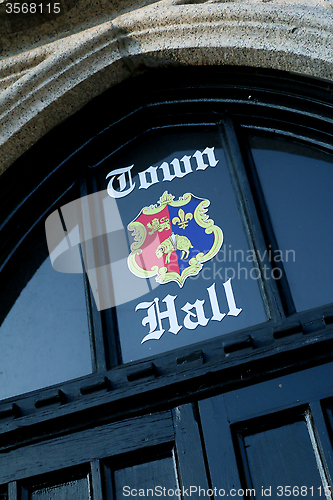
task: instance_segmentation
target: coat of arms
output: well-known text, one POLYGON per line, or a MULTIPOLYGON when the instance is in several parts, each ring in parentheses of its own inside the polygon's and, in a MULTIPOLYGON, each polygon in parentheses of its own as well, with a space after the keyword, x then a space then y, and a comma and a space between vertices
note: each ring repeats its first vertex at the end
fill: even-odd
POLYGON ((128 258, 128 266, 132 273, 139 277, 146 278, 156 276, 156 281, 160 283, 167 283, 174 280, 182 287, 187 277, 197 275, 203 267, 203 263, 214 257, 218 252, 223 242, 223 234, 221 230, 207 215, 207 208, 210 204, 209 200, 198 198, 189 193, 184 194, 178 201, 174 201, 175 197, 166 191, 159 200, 158 204, 143 208, 137 218, 128 225, 128 229, 133 232, 134 242, 131 246, 131 253, 128 258))

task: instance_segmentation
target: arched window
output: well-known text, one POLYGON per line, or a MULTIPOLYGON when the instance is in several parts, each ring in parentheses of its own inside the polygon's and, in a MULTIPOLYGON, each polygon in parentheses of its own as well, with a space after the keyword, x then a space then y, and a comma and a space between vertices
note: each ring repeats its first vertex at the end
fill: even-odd
POLYGON ((203 84, 199 71, 179 70, 184 82, 180 88, 173 83, 172 71, 152 73, 151 81, 138 76, 134 93, 130 91, 132 80, 105 94, 27 153, 3 176, 2 213, 2 318, 0 342, 3 359, 2 399, 95 373, 104 375, 114 367, 131 364, 136 373, 136 361, 144 360, 151 372, 168 373, 170 358, 181 364, 192 357, 202 360, 226 359, 231 352, 249 349, 254 360, 262 348, 274 351, 280 338, 326 330, 332 314, 332 268, 329 258, 333 243, 330 230, 332 209, 332 141, 323 124, 331 106, 329 97, 318 104, 323 92, 319 85, 303 90, 300 80, 289 81, 290 94, 280 92, 284 77, 277 83, 268 72, 259 77, 247 71, 247 84, 242 82, 242 69, 229 76, 209 72, 203 84), (68 132, 82 122, 82 136, 74 142, 68 132), (125 98, 115 102, 114 95, 118 90, 125 98), (163 90, 156 84, 167 74, 163 90))
POLYGON ((0 187, 1 219, 0 432, 0 499, 30 499, 117 500, 126 496, 253 496, 260 498, 283 496, 331 497, 332 459, 332 270, 332 138, 331 131, 332 91, 319 83, 278 73, 206 67, 148 72, 111 89, 34 146, 2 176, 0 187))

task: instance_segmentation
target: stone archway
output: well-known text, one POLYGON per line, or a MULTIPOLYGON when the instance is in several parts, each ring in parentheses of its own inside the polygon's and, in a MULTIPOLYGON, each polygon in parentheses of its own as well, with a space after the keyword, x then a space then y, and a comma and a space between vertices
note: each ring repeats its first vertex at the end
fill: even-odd
POLYGON ((4 170, 48 131, 76 112, 92 99, 117 83, 150 67, 212 65, 230 65, 277 69, 329 80, 333 78, 332 34, 333 15, 330 3, 326 0, 306 0, 297 5, 288 0, 233 2, 193 2, 174 0, 161 0, 149 5, 121 3, 118 9, 107 4, 99 9, 99 15, 89 6, 83 7, 79 2, 56 20, 21 32, 10 31, 8 23, 2 38, 4 58, 0 62, 0 85, 2 89, 0 101, 0 172, 4 170), (52 33, 55 28, 60 35, 52 33))

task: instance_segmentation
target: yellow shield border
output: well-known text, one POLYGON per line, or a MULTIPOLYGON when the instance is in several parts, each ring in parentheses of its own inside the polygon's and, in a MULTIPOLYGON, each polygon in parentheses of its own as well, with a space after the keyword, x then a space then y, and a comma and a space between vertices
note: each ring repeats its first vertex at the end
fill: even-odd
MULTIPOLYGON (((175 281, 182 287, 187 277, 197 275, 203 267, 203 263, 213 258, 219 251, 223 243, 223 232, 219 227, 214 225, 214 221, 208 217, 207 212, 210 201, 204 198, 196 208, 194 212, 194 219, 199 226, 205 229, 206 234, 214 234, 214 242, 210 250, 206 253, 200 252, 194 257, 190 259, 188 267, 182 271, 181 275, 176 272, 169 272, 167 267, 152 266, 151 270, 145 270, 140 267, 134 259, 143 252, 141 248, 145 241, 147 234, 145 226, 135 220, 128 225, 128 230, 133 232, 134 242, 131 246, 131 253, 128 258, 128 266, 131 272, 138 277, 143 278, 150 278, 156 275, 156 281, 159 283, 167 283, 171 281, 175 281)), ((165 191, 158 202, 158 205, 152 205, 143 208, 139 215, 142 213, 148 215, 154 215, 160 212, 168 205, 175 207, 181 207, 187 204, 193 198, 199 199, 190 193, 186 193, 176 201, 174 201, 174 196, 165 191)))

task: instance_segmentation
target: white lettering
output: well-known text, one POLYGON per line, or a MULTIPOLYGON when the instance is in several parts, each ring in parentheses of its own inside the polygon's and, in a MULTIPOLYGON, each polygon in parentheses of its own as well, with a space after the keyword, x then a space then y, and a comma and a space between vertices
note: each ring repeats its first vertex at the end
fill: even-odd
POLYGON ((131 165, 131 166, 115 170, 110 172, 106 177, 107 178, 111 177, 107 187, 107 192, 110 197, 115 198, 120 198, 125 196, 131 193, 135 186, 135 182, 133 183, 131 175, 131 170, 134 165, 135 164, 131 165), (113 186, 113 182, 117 175, 119 177, 117 178, 119 185, 119 191, 116 191, 113 186), (125 189, 127 184, 126 177, 125 173, 128 173, 128 180, 129 188, 125 189))
POLYGON ((192 172, 192 168, 190 162, 191 156, 184 155, 181 160, 184 165, 184 170, 181 169, 180 161, 176 157, 170 164, 172 165, 174 173, 172 174, 170 171, 170 167, 167 162, 163 162, 159 168, 163 170, 163 181, 172 181, 176 177, 181 178, 192 172))
POLYGON ((203 300, 201 301, 197 299, 195 303, 191 304, 187 302, 181 309, 187 313, 184 320, 184 327, 190 330, 195 329, 199 325, 206 326, 209 320, 205 316, 204 312, 203 305, 205 301, 203 300), (191 317, 195 317, 199 320, 195 322, 191 321, 191 317), (196 314, 190 310, 196 309, 196 314))
MULTIPOLYGON (((175 178, 181 178, 193 172, 191 161, 192 156, 185 155, 180 159, 174 158, 170 163, 164 162, 159 166, 151 166, 138 174, 140 183, 139 189, 147 189, 151 186, 159 182, 157 169, 162 170, 163 174, 162 182, 167 181, 171 181, 175 178), (180 162, 184 163, 182 166, 180 162), (169 168, 171 164, 172 169, 169 168)), ((131 170, 134 165, 111 171, 106 178, 112 177, 107 186, 108 195, 113 198, 120 198, 129 195, 135 187, 135 182, 132 181, 131 170), (119 184, 119 189, 115 189, 114 182, 116 178, 119 184), (125 178, 128 173, 128 179, 125 178)), ((215 156, 214 147, 210 148, 206 147, 202 152, 198 150, 193 154, 197 164, 196 170, 205 170, 209 167, 215 167, 219 161, 215 156)))
POLYGON ((226 315, 225 313, 221 313, 220 310, 216 293, 215 287, 215 283, 212 284, 207 290, 208 292, 212 310, 213 314, 213 316, 210 321, 221 321, 226 315))
POLYGON ((144 171, 139 173, 140 184, 139 189, 148 189, 150 186, 159 182, 156 171, 157 167, 150 166, 149 168, 148 168, 144 171), (147 173, 150 177, 150 182, 147 178, 147 173))
POLYGON ((196 160, 198 165, 196 170, 205 170, 208 166, 215 167, 219 161, 215 159, 214 148, 210 148, 206 147, 206 148, 203 152, 197 151, 192 155, 196 158, 196 160), (207 155, 209 164, 205 164, 203 158, 204 153, 205 154, 207 155))
POLYGON ((155 298, 153 302, 145 302, 141 303, 136 306, 135 311, 142 309, 148 309, 148 313, 146 317, 142 319, 142 326, 149 324, 150 328, 149 334, 145 336, 141 342, 142 343, 148 340, 154 339, 158 340, 162 336, 165 331, 162 327, 162 319, 168 318, 170 326, 169 331, 176 335, 182 327, 179 326, 174 302, 177 296, 167 295, 162 301, 167 305, 166 310, 163 312, 160 311, 159 306, 159 298, 155 298), (158 323, 159 329, 156 331, 157 325, 157 321, 158 323))
MULTIPOLYGON (((210 319, 205 316, 204 306, 205 300, 201 300, 197 299, 194 304, 188 302, 180 309, 187 314, 184 318, 183 325, 187 330, 195 330, 199 325, 205 327, 209 321, 221 321, 227 316, 232 316, 237 317, 243 309, 237 308, 230 278, 228 281, 223 284, 229 310, 227 314, 221 312, 215 287, 217 283, 213 283, 207 290, 211 308, 213 315, 210 319)), ((168 295, 162 300, 166 305, 166 310, 161 312, 159 306, 159 298, 154 298, 153 302, 145 302, 139 303, 134 310, 147 309, 147 314, 142 321, 143 326, 149 325, 149 332, 143 339, 141 343, 154 339, 158 341, 166 330, 162 327, 162 319, 169 319, 169 329, 168 331, 176 335, 182 327, 179 325, 175 303, 177 296, 168 295)))
MULTIPOLYGON (((156 298, 154 302, 144 302, 140 303, 136 306, 135 311, 142 309, 148 309, 148 313, 146 317, 142 319, 142 325, 144 326, 148 323, 149 323, 150 329, 149 333, 150 333, 154 332, 157 326, 157 320, 155 310, 155 302, 156 300, 160 300, 156 298)), ((159 339, 164 332, 165 331, 160 329, 158 332, 155 332, 155 336, 151 336, 150 338, 154 338, 159 339)))
POLYGON ((171 174, 169 165, 167 162, 163 162, 160 166, 159 168, 163 170, 163 174, 164 176, 163 180, 166 181, 172 181, 176 176, 176 174, 171 174))
POLYGON ((223 283, 225 290, 226 295, 229 308, 229 312, 227 314, 230 316, 238 316, 242 310, 242 309, 236 307, 235 300, 232 288, 231 281, 231 277, 227 282, 223 283))
POLYGON ((174 168, 175 174, 178 178, 182 178, 188 174, 193 172, 191 167, 190 160, 191 156, 184 155, 181 160, 183 162, 184 166, 184 171, 181 170, 181 168, 179 160, 175 158, 171 163, 172 164, 174 168))

